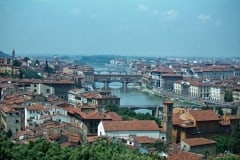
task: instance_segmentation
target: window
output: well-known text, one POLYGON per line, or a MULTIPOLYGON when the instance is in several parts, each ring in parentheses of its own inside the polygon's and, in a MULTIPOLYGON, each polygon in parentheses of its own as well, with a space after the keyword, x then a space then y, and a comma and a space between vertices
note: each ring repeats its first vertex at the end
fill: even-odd
POLYGON ((16 120, 16 123, 19 123, 19 120, 16 120))
POLYGON ((37 91, 35 88, 34 90, 35 94, 37 91))
POLYGON ((46 93, 50 93, 50 89, 46 89, 46 93))
POLYGON ((37 87, 36 83, 35 85, 34 83, 34 87, 37 87))

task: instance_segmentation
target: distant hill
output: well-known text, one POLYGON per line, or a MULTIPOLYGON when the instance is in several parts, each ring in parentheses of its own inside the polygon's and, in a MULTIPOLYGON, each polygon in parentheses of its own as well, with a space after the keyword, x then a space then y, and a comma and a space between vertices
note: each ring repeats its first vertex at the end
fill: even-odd
POLYGON ((0 58, 5 58, 10 57, 10 55, 1 51, 0 52, 0 58))

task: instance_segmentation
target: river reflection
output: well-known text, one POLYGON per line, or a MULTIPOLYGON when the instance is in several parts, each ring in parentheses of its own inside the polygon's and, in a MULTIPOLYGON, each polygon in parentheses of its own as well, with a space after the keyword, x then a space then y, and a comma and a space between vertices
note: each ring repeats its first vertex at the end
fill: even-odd
MULTIPOLYGON (((123 88, 121 83, 115 82, 113 82, 109 84, 109 89, 111 90, 112 94, 117 96, 120 97, 120 105, 162 105, 162 101, 163 101, 162 97, 157 96, 146 93, 144 93, 138 89, 136 88, 134 84, 128 84, 128 86, 127 88, 123 88)), ((95 87, 99 89, 104 87, 104 84, 102 83, 97 83, 96 81, 95 86, 95 87)))

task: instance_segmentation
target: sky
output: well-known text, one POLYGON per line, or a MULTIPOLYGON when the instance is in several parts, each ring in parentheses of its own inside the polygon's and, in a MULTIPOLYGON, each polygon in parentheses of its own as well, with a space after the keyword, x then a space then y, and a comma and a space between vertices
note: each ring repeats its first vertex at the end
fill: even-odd
POLYGON ((17 55, 39 55, 43 54, 58 55, 88 55, 107 54, 111 55, 152 56, 160 57, 165 56, 221 57, 240 56, 240 0, 0 0, 0 50, 6 53, 11 53, 14 47, 17 55))

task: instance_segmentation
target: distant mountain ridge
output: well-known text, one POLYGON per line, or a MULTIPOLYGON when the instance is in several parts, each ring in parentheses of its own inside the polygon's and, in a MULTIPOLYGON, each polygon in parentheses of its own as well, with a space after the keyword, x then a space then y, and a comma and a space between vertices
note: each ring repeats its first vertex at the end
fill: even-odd
POLYGON ((6 58, 10 57, 10 55, 1 51, 0 52, 0 58, 6 58))

